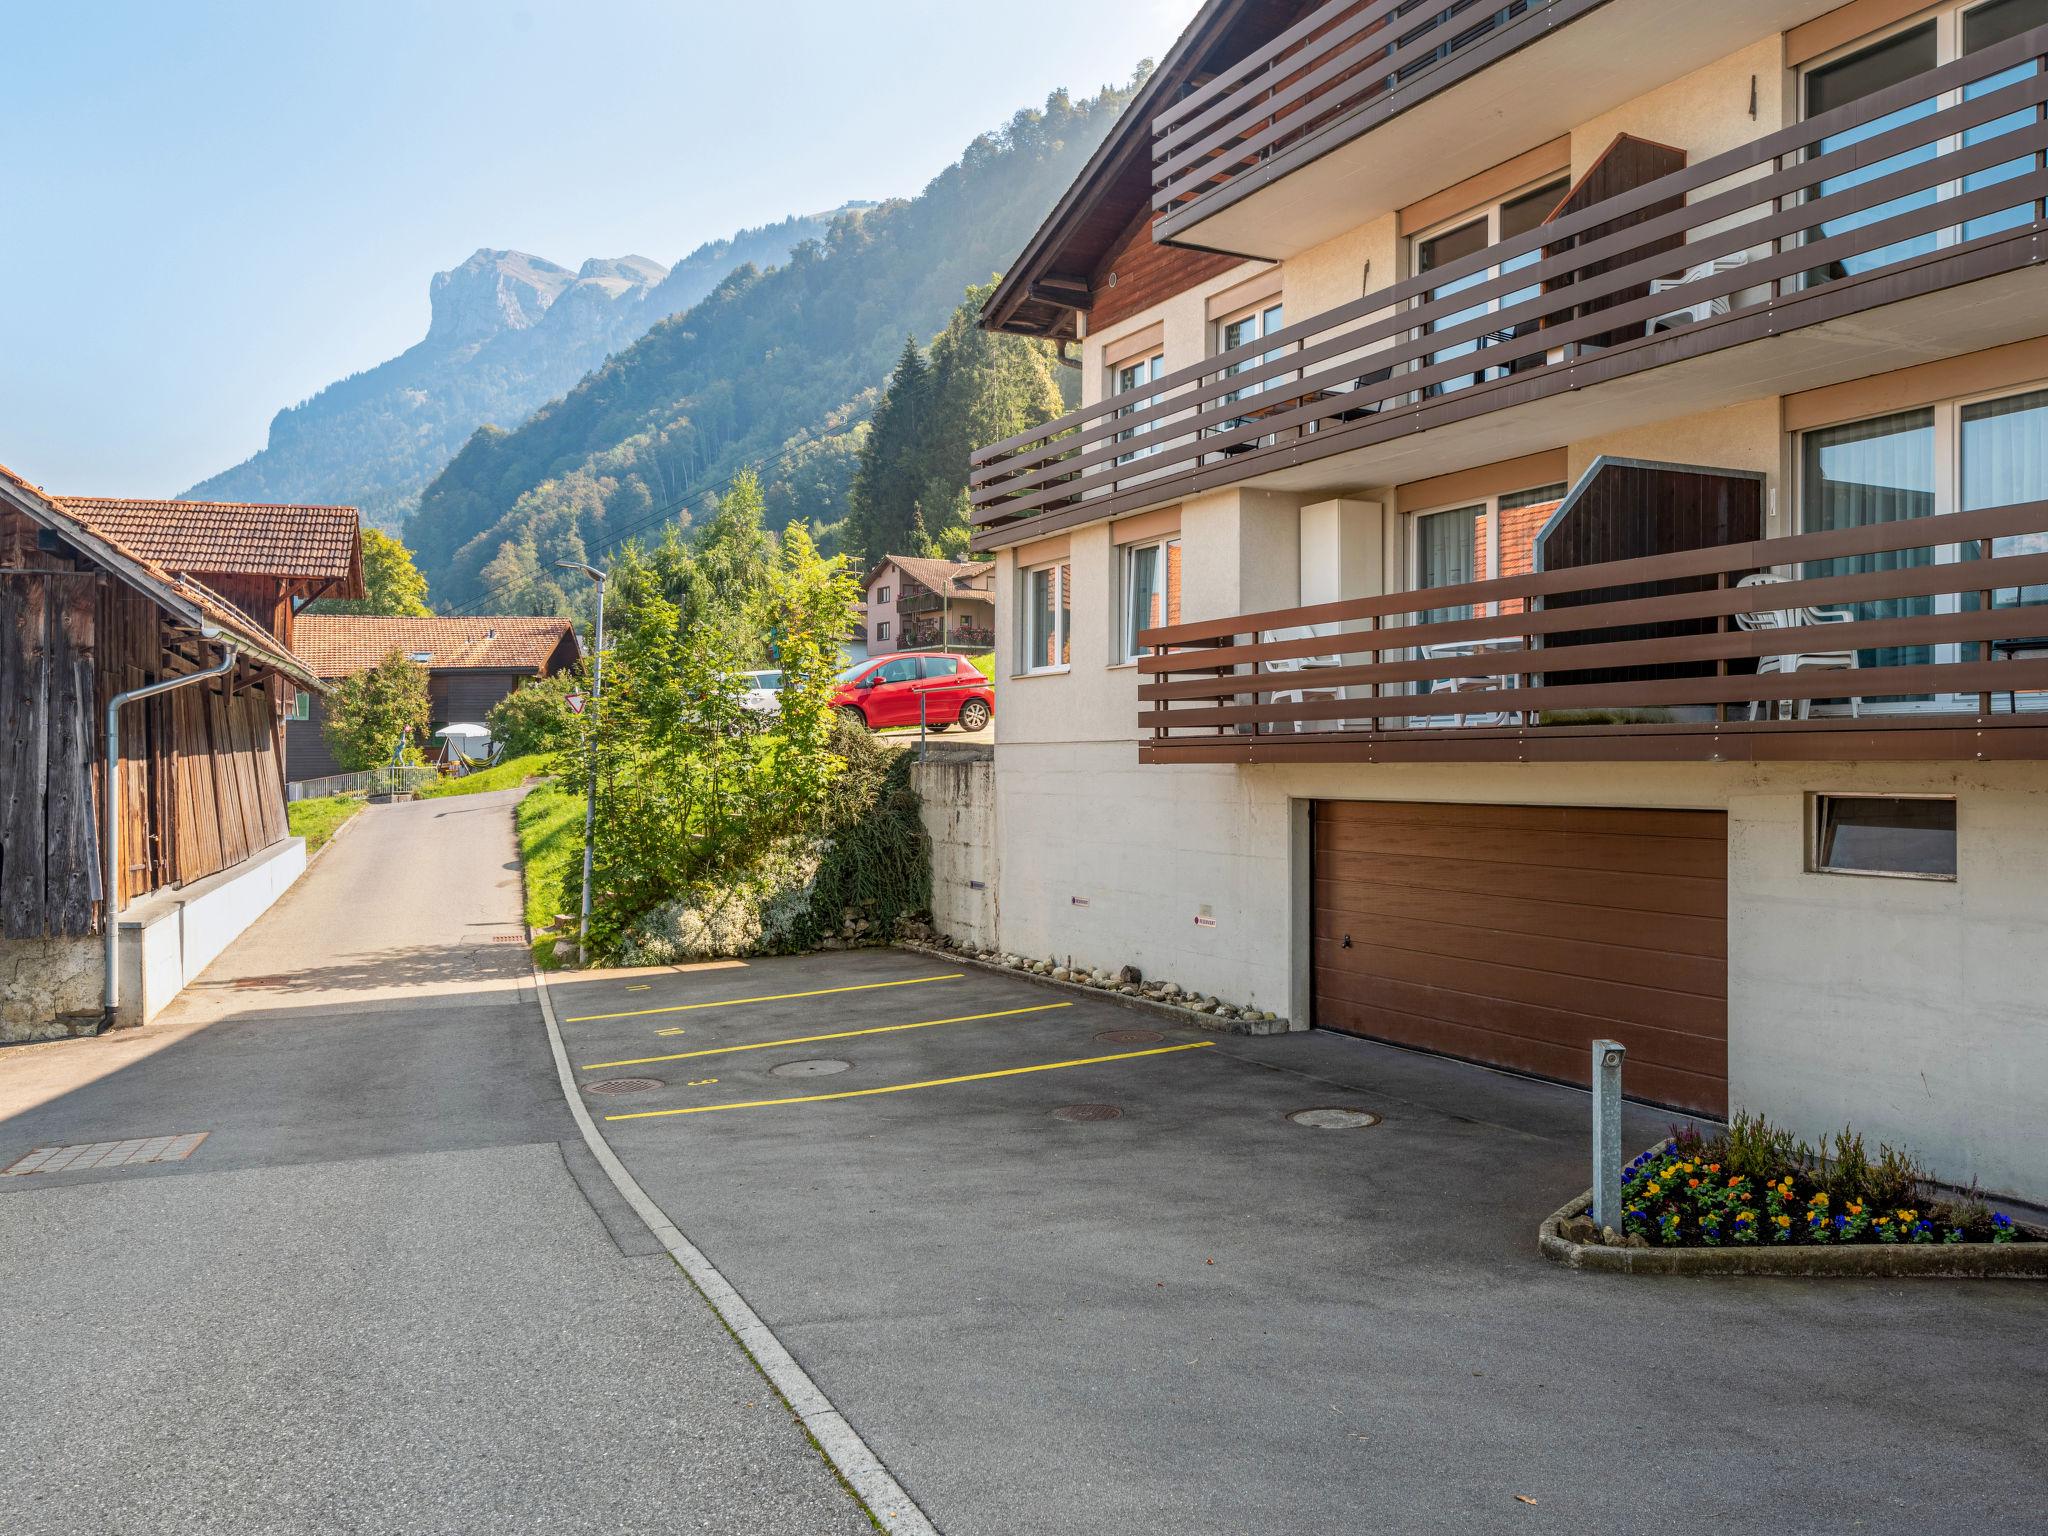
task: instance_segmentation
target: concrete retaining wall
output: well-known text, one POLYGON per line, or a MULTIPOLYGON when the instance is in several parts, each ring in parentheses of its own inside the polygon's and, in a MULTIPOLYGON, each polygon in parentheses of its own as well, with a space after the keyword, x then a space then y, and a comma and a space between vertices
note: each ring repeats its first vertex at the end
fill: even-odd
POLYGON ((998 946, 997 874, 994 763, 989 754, 934 753, 929 760, 912 766, 912 781, 921 799, 923 820, 932 844, 934 926, 939 933, 963 944, 985 947, 998 946))
POLYGON ((186 887, 165 891, 132 906, 121 918, 121 1005, 115 1022, 117 1027, 145 1024, 156 1016, 304 873, 307 861, 304 839, 287 838, 232 869, 186 887))

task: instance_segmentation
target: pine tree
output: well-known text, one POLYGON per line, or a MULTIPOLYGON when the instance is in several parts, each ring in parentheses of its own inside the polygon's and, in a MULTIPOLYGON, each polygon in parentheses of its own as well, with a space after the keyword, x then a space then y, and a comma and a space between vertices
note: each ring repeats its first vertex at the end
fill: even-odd
POLYGON ((907 338, 864 443, 850 494, 845 547, 860 552, 868 565, 890 553, 902 553, 922 479, 921 472, 928 441, 933 376, 914 337, 907 338))

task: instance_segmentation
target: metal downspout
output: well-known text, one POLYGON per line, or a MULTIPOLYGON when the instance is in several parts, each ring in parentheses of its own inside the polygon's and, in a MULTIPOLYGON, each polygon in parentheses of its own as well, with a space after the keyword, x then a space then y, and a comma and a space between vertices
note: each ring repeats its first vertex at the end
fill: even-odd
MULTIPOLYGON (((239 660, 236 646, 228 644, 219 663, 195 673, 166 680, 115 695, 108 702, 105 725, 103 863, 103 915, 105 968, 104 1001, 108 1027, 112 1027, 119 1000, 118 940, 120 909, 120 830, 119 717, 122 706, 226 674, 239 660)), ((200 632, 204 640, 218 640, 219 631, 208 627, 200 632)))

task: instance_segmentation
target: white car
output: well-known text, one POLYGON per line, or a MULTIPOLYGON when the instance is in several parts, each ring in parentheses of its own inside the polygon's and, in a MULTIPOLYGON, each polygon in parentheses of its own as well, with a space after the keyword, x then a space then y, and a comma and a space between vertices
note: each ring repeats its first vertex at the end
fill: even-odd
POLYGON ((779 696, 782 684, 782 673, 778 671, 754 671, 742 675, 748 689, 741 698, 742 707, 752 712, 763 715, 778 715, 780 708, 779 696))

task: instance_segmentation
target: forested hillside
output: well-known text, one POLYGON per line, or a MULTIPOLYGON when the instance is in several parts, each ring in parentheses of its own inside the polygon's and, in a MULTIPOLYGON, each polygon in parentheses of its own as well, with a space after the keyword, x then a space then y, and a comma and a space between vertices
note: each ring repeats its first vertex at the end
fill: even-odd
POLYGON ((357 504, 371 524, 397 529, 423 489, 482 423, 515 426, 660 320, 690 308, 739 265, 781 263, 796 244, 821 236, 849 206, 823 214, 796 217, 705 244, 670 268, 638 256, 589 260, 575 271, 518 251, 479 250, 458 268, 436 274, 429 289, 432 311, 428 336, 396 358, 336 383, 273 417, 267 447, 242 463, 195 486, 185 495, 199 499, 357 504))
MULTIPOLYGON (((502 611, 552 609, 566 601, 553 562, 598 554, 621 538, 699 510, 740 471, 752 467, 762 478, 771 528, 799 518, 824 529, 843 521, 874 405, 907 343, 940 332, 968 289, 1006 267, 1131 97, 1129 86, 1078 101, 1056 92, 1041 110, 1019 112, 1003 130, 979 137, 919 195, 838 219, 822 239, 798 246, 779 270, 737 270, 693 309, 660 324, 514 432, 480 430, 426 491, 405 532, 441 608, 485 601, 502 611)), ((1034 398, 1031 380, 1015 378, 1010 403, 1034 398)), ((928 523, 953 515, 954 508, 923 508, 928 523)))

